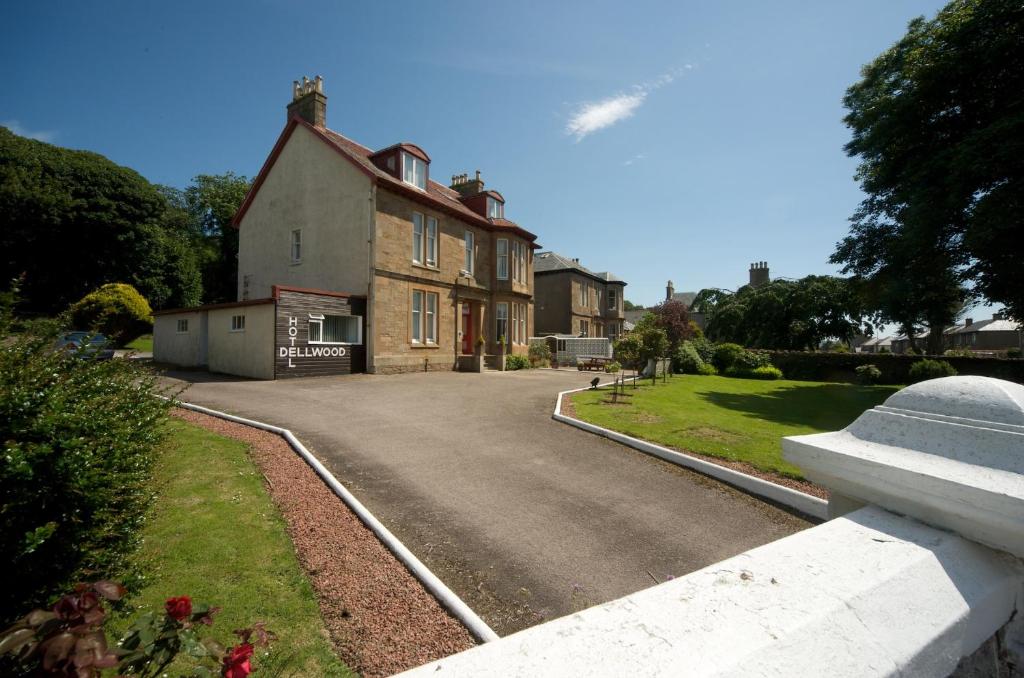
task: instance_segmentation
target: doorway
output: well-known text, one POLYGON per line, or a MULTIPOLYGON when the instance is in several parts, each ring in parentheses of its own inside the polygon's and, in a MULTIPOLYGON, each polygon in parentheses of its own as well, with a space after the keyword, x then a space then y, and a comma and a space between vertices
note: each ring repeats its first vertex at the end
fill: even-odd
POLYGON ((462 354, 467 355, 473 354, 472 317, 472 307, 470 302, 462 302, 462 354))

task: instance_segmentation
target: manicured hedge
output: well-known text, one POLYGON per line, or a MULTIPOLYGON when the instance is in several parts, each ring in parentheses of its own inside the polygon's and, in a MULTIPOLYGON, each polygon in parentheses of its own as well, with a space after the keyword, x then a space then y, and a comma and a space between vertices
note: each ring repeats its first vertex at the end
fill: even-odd
MULTIPOLYGON (((772 364, 781 369, 787 379, 857 383, 856 367, 872 363, 881 371, 880 384, 910 384, 909 366, 928 357, 912 355, 774 351, 770 352, 772 364)), ((1024 384, 1024 360, 1011 359, 942 356, 938 358, 951 364, 959 375, 988 376, 1024 384)))

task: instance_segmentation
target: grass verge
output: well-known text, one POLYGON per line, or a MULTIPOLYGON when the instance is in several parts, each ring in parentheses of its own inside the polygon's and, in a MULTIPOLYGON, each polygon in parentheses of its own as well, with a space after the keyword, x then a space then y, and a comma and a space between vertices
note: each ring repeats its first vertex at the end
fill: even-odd
MULTIPOLYGON (((138 611, 161 610, 167 597, 189 595, 195 601, 223 607, 208 632, 227 647, 238 642, 231 632, 262 620, 279 636, 266 657, 260 649, 254 663, 258 675, 295 676, 355 676, 333 653, 311 584, 299 566, 284 523, 263 486, 263 478, 247 456, 247 445, 173 419, 168 425, 172 430, 155 470, 154 487, 159 496, 144 532, 144 543, 137 560, 146 577, 145 585, 129 601, 138 611)), ((169 675, 190 674, 191 659, 182 656, 167 670, 169 675)), ((128 620, 118 619, 115 637, 127 626, 128 620)))
POLYGON ((153 339, 152 335, 144 335, 128 343, 124 348, 140 352, 153 352, 153 339))
POLYGON ((782 459, 781 437, 835 430, 845 427, 864 411, 882 402, 900 387, 890 386, 862 386, 847 384, 782 380, 767 381, 711 376, 676 375, 665 384, 652 385, 648 382, 634 390, 627 385, 625 397, 612 404, 610 390, 584 391, 572 396, 577 417, 588 422, 675 449, 693 451, 724 459, 749 463, 759 470, 791 478, 803 479, 799 469, 782 459))

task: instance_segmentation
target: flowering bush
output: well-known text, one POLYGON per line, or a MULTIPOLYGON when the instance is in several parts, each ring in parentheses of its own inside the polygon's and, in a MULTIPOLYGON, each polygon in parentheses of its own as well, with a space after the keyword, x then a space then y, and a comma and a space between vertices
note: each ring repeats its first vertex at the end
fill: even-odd
POLYGON ((214 616, 220 608, 193 604, 189 595, 166 599, 163 614, 147 613, 138 616, 116 649, 109 647, 103 625, 108 616, 101 602, 121 600, 126 590, 120 585, 106 580, 89 585, 77 584, 73 593, 63 597, 49 610, 36 609, 0 634, 0 656, 16 663, 20 673, 73 676, 80 678, 97 678, 103 669, 117 667, 119 676, 136 676, 140 678, 160 675, 182 651, 205 663, 195 667, 192 676, 213 676, 216 671, 228 678, 244 678, 253 671, 251 660, 256 646, 267 646, 277 637, 261 622, 233 632, 242 642, 227 649, 211 637, 200 638, 201 627, 212 625, 214 616))

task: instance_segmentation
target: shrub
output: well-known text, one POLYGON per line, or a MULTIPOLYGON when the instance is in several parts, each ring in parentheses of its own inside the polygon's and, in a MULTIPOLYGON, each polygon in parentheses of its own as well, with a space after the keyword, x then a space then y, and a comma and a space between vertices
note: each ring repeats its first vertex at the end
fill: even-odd
POLYGON ((713 363, 713 358, 716 347, 714 343, 703 336, 699 336, 694 338, 689 342, 693 347, 704 363, 713 363))
POLYGON ((506 370, 516 370, 527 369, 531 367, 530 362, 527 356, 512 354, 514 355, 507 355, 505 359, 505 366, 506 370))
POLYGON ((924 359, 915 363, 910 367, 909 374, 909 380, 913 383, 931 379, 951 376, 955 376, 957 372, 947 361, 939 360, 924 359))
POLYGON ((700 375, 709 376, 717 375, 718 371, 713 364, 709 363, 702 363, 698 369, 696 373, 700 375))
POLYGON ((733 366, 736 361, 743 353, 745 349, 740 345, 733 343, 723 343, 716 346, 713 356, 712 362, 719 371, 724 373, 729 368, 733 366))
POLYGON ((618 362, 631 368, 636 368, 640 360, 642 350, 642 346, 639 338, 632 335, 629 335, 615 342, 614 347, 614 357, 618 362))
POLYGON ((1014 359, 1020 359, 1022 356, 1022 350, 1019 348, 1012 348, 1007 350, 1007 358, 1014 359))
POLYGON ((876 366, 872 364, 866 364, 855 367, 855 371, 858 383, 869 385, 877 384, 880 380, 882 375, 881 370, 876 366))
POLYGON ((530 362, 534 367, 541 366, 546 366, 550 364, 552 354, 547 342, 541 341, 530 343, 528 351, 528 355, 530 362))
POLYGON ((697 352, 692 343, 688 341, 684 341, 679 346, 672 358, 672 368, 674 372, 688 374, 697 374, 701 366, 705 364, 703 360, 697 352))
MULTIPOLYGON (((0 504, 5 518, 0 523, 0 560, 19 573, 17 584, 0 589, 0 622, 29 607, 43 604, 77 579, 116 575, 124 565, 123 557, 133 549, 152 494, 147 484, 169 403, 153 396, 158 392, 154 374, 130 360, 99 361, 75 358, 53 350, 55 334, 26 333, 0 344, 0 434, 5 462, 0 465, 0 504)), ((7 323, 0 322, 0 337, 8 334, 7 323)))
POLYGON ((726 370, 724 374, 729 377, 750 379, 773 380, 782 379, 783 375, 782 371, 775 367, 770 365, 764 365, 753 368, 746 368, 738 365, 734 365, 726 370))
POLYGON ((152 310, 144 297, 131 285, 120 283, 113 283, 102 286, 71 306, 71 316, 76 329, 91 330, 105 334, 120 346, 124 345, 144 334, 151 332, 153 324, 152 310))
POLYGON ((617 361, 613 361, 605 365, 605 373, 616 373, 621 370, 621 366, 617 361))
POLYGON ((942 354, 947 357, 966 357, 968 358, 973 357, 973 353, 967 349, 949 349, 942 354))
POLYGON ((732 365, 738 368, 750 371, 760 367, 772 365, 770 354, 764 351, 747 350, 743 349, 737 356, 732 365))

